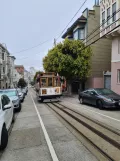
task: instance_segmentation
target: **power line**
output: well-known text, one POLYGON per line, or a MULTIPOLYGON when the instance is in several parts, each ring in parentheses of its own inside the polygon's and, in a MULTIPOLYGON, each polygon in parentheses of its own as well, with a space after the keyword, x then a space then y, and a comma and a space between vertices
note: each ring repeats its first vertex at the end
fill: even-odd
POLYGON ((75 17, 79 12, 84 5, 87 1, 88 0, 85 0, 82 4, 78 10, 69 22, 63 30, 56 40, 58 40, 67 28, 71 22, 72 22, 75 17))
MULTIPOLYGON (((94 41, 90 44, 81 49, 81 51, 87 48, 101 39, 110 33, 114 30, 118 28, 119 26, 120 28, 120 24, 118 25, 114 28, 99 38, 94 41)), ((119 19, 114 22, 114 23, 120 20, 120 17, 119 19)), ((101 33, 103 31, 100 31, 97 35, 101 33)), ((87 42, 91 40, 92 39, 88 40, 87 42)))
POLYGON ((48 40, 41 42, 41 43, 29 48, 24 49, 20 51, 13 53, 16 54, 21 53, 27 51, 38 47, 50 41, 52 39, 48 39, 48 40))

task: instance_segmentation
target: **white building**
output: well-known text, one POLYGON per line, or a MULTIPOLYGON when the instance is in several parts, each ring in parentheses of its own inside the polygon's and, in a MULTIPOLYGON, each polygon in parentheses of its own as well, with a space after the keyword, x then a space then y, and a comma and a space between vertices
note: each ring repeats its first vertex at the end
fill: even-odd
POLYGON ((17 87, 18 82, 20 78, 24 78, 23 77, 22 75, 18 73, 18 72, 14 67, 13 72, 13 86, 16 87, 17 87))
POLYGON ((28 84, 30 80, 30 72, 29 72, 26 70, 24 70, 24 79, 28 84))
POLYGON ((7 88, 13 86, 13 81, 12 77, 13 79, 13 74, 14 64, 15 58, 14 56, 10 56, 10 54, 6 47, 1 44, 0 45, 0 88, 7 88))
POLYGON ((111 89, 117 93, 120 94, 120 0, 101 0, 100 5, 100 16, 101 14, 100 22, 102 25, 100 29, 101 31, 100 37, 105 37, 112 40, 112 44, 111 61, 111 89))

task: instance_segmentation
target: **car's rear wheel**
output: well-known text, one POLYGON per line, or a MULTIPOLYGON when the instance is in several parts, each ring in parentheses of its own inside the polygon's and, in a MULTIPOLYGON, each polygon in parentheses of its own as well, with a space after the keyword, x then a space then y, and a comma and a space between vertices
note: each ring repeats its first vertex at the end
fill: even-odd
POLYGON ((16 122, 15 121, 15 113, 13 109, 13 114, 12 123, 16 122))
POLYGON ((97 100, 97 104, 96 102, 97 107, 101 110, 103 110, 103 104, 101 100, 97 100))
POLYGON ((19 113, 21 110, 21 103, 19 103, 19 106, 17 110, 19 113))
POLYGON ((8 130, 7 132, 6 126, 3 126, 1 137, 1 142, 0 149, 3 150, 5 149, 8 143, 8 130))

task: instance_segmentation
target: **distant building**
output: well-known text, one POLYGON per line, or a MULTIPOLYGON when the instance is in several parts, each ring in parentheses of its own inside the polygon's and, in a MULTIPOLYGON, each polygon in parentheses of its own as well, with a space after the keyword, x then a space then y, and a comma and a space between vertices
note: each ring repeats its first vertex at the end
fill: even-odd
POLYGON ((15 70, 16 68, 17 72, 23 76, 24 76, 24 66, 22 65, 15 65, 15 70))
POLYGON ((23 76, 17 72, 17 71, 14 67, 13 74, 13 86, 16 87, 17 87, 18 82, 20 78, 23 78, 23 76))
POLYGON ((25 69, 24 72, 24 78, 27 83, 29 83, 30 79, 30 72, 25 69))

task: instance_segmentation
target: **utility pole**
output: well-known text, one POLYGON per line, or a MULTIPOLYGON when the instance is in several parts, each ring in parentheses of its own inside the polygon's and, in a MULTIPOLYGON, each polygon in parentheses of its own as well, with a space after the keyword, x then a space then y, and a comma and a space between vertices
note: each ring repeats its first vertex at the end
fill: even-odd
POLYGON ((54 46, 56 46, 56 39, 54 37, 54 46))

